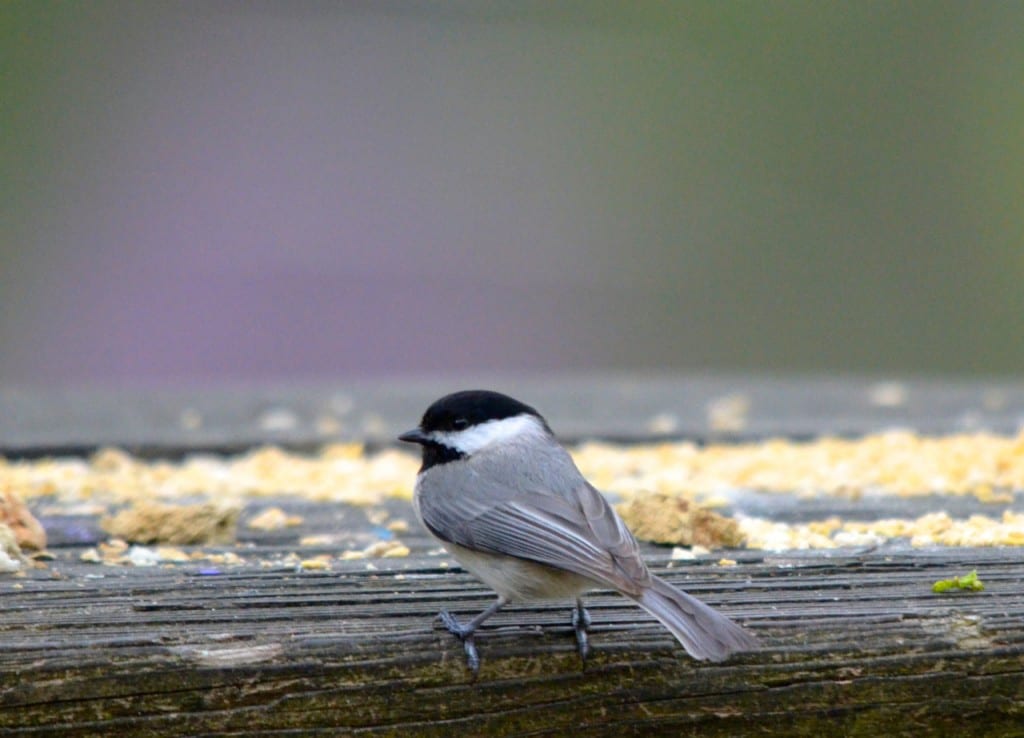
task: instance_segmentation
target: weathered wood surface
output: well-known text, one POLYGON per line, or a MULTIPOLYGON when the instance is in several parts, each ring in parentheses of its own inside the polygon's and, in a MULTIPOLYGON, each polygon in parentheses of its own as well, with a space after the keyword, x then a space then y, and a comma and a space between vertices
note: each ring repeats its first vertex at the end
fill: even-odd
POLYGON ((304 446, 339 438, 391 444, 397 434, 411 427, 430 402, 449 391, 475 386, 504 390, 538 407, 563 439, 596 438, 635 440, 662 435, 692 438, 809 437, 830 434, 856 435, 893 427, 912 428, 924 433, 948 433, 980 429, 1014 433, 1024 426, 1024 381, 979 382, 918 379, 891 383, 865 378, 729 376, 648 376, 599 374, 532 379, 474 377, 464 379, 351 383, 342 385, 270 386, 176 389, 67 390, 0 387, 0 448, 8 453, 36 455, 57 449, 86 450, 105 445, 120 445, 156 455, 185 449, 236 449, 267 442, 304 446), (748 408, 742 429, 725 432, 709 423, 709 404, 726 397, 744 398, 748 408))
MULTIPOLYGON (((764 649, 717 665, 690 661, 666 631, 627 600, 605 591, 591 597, 593 656, 582 669, 569 625, 570 603, 511 608, 492 619, 477 639, 483 662, 478 681, 470 678, 460 646, 433 618, 444 607, 466 615, 482 609, 493 596, 466 574, 445 567, 448 558, 431 553, 427 539, 412 535, 413 556, 334 563, 332 571, 304 571, 281 561, 295 546, 249 543, 233 548, 249 561, 241 567, 196 563, 144 569, 79 563, 79 547, 58 548, 59 559, 27 578, 0 580, 0 735, 561 735, 575 730, 587 735, 1019 735, 1024 721, 1024 569, 1018 549, 917 549, 895 546, 877 550, 779 553, 736 551, 737 567, 717 566, 717 555, 698 562, 670 562, 663 548, 647 547, 655 571, 745 623, 762 638, 764 649), (983 592, 935 595, 930 583, 977 567, 987 587, 983 592)), ((302 549, 305 556, 337 549, 302 549)))
MULTIPOLYGON (((307 528, 262 535, 241 528, 241 566, 193 563, 141 568, 101 566, 78 561, 82 549, 103 537, 94 519, 56 513, 45 519, 57 560, 23 578, 0 577, 0 735, 53 736, 158 735, 566 735, 1005 736, 1024 735, 1024 553, 1019 549, 914 549, 896 544, 876 549, 777 553, 754 551, 720 552, 695 562, 670 562, 665 548, 645 547, 654 570, 746 624, 762 639, 764 649, 719 665, 689 660, 667 632, 630 602, 608 592, 588 598, 593 619, 591 660, 582 670, 569 625, 569 603, 510 608, 485 625, 477 640, 483 664, 477 681, 466 670, 461 647, 433 618, 442 607, 467 615, 481 610, 493 596, 415 532, 401 537, 413 550, 408 558, 332 562, 332 571, 307 571, 284 561, 301 533, 343 530, 336 547, 300 549, 303 557, 361 547, 379 535, 360 510, 261 499, 245 516, 275 502, 306 516, 307 528), (931 583, 976 568, 987 586, 983 592, 934 595, 931 583), (719 555, 737 559, 735 567, 717 566, 719 555)), ((911 383, 902 386, 902 402, 879 402, 870 382, 779 380, 612 380, 542 383, 520 388, 567 438, 598 436, 637 439, 653 436, 651 418, 668 413, 677 420, 676 435, 708 439, 707 403, 719 395, 744 394, 750 401, 749 422, 738 436, 861 433, 897 425, 937 433, 982 428, 1015 432, 1024 418, 1022 385, 911 383)), ((0 448, 15 456, 117 443, 165 456, 196 448, 237 448, 268 440, 300 445, 324 441, 316 414, 331 406, 343 425, 333 436, 381 441, 413 423, 428 401, 447 388, 423 382, 393 391, 290 390, 163 394, 0 392, 0 448)), ((745 511, 791 521, 835 512, 867 519, 943 506, 955 516, 988 511, 972 497, 809 501, 754 496, 740 501, 745 511)), ((388 503, 393 516, 413 520, 407 502, 388 503)))

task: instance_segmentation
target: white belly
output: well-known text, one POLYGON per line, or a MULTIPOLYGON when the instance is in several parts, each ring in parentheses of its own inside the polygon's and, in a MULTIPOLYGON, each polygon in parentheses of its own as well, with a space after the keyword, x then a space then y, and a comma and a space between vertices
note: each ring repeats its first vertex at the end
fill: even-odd
POLYGON ((441 541, 443 545, 463 568, 496 592, 514 602, 537 600, 574 599, 584 592, 599 586, 591 580, 577 574, 509 556, 501 556, 473 551, 458 545, 441 541))

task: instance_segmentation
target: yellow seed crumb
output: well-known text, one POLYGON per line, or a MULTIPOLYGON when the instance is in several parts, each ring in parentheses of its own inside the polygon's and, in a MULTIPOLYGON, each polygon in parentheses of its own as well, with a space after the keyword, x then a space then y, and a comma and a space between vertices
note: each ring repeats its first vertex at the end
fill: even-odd
POLYGON ((226 553, 207 554, 204 558, 212 563, 226 565, 239 565, 245 563, 245 559, 233 552, 224 552, 226 553))
POLYGON ((707 406, 707 420, 709 428, 715 432, 724 433, 741 431, 747 426, 750 407, 750 398, 743 394, 733 394, 714 399, 707 406))
POLYGON ((156 548, 156 555, 163 561, 175 563, 189 561, 191 557, 187 553, 180 549, 172 547, 162 546, 156 548))
POLYGON ((278 507, 272 507, 265 510, 248 522, 248 527, 252 529, 267 531, 279 530, 288 527, 295 527, 303 524, 303 517, 296 515, 289 515, 285 511, 278 507))
POLYGON ((407 556, 410 550, 397 540, 390 540, 388 541, 379 541, 368 546, 363 552, 367 558, 394 556, 407 556))
MULTIPOLYGON (((1015 493, 1024 489, 1024 431, 1008 436, 979 432, 929 438, 904 429, 854 439, 827 437, 798 442, 777 438, 754 443, 697 445, 687 441, 631 446, 589 442, 570 450, 583 473, 595 486, 627 503, 647 495, 661 495, 711 507, 732 505, 738 490, 803 497, 834 495, 849 499, 933 494, 972 495, 994 510, 962 521, 939 513, 912 519, 861 521, 830 518, 793 525, 744 517, 735 519, 746 547, 774 549, 866 545, 898 537, 919 545, 1024 545, 1023 513, 1002 514, 1002 508, 1020 499, 1015 493)), ((31 501, 44 500, 47 514, 74 511, 113 517, 116 512, 148 505, 191 506, 199 500, 240 509, 266 499, 286 498, 365 505, 373 510, 372 520, 399 535, 409 529, 405 521, 389 520, 384 503, 390 498, 410 499, 419 460, 413 452, 391 449, 369 454, 361 443, 326 444, 319 453, 300 454, 269 446, 234 456, 194 454, 179 462, 141 459, 116 448, 103 448, 89 458, 53 458, 23 461, 0 460, 0 487, 31 501)), ((745 397, 727 396, 712 404, 718 415, 713 424, 723 430, 746 422, 745 397)), ((906 387, 877 385, 869 399, 877 404, 895 406, 905 402, 906 387)), ((127 554, 127 543, 110 541, 97 548, 95 555, 103 563, 119 563, 127 554)), ((303 538, 302 545, 335 545, 338 538, 303 538)), ((389 547, 371 549, 360 556, 386 556, 389 547)), ((328 414, 343 419, 346 411, 332 406, 328 414)), ((298 522, 298 516, 283 515, 284 526, 298 522)), ((665 416, 656 425, 667 429, 671 419, 665 416)), ((277 512, 277 519, 266 524, 283 525, 277 512)))
POLYGON ((335 542, 335 537, 327 534, 318 534, 314 535, 304 536, 299 539, 298 545, 304 547, 316 547, 333 545, 335 542))

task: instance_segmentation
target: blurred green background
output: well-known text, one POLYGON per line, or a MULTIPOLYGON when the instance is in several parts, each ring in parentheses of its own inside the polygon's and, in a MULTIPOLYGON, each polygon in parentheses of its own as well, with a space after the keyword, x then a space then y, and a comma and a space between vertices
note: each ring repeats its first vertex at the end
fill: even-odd
POLYGON ((334 379, 486 371, 727 370, 1013 375, 1024 366, 1024 207, 1024 3, 908 2, 399 2, 33 2, 0 4, 0 383, 52 384, 334 379))

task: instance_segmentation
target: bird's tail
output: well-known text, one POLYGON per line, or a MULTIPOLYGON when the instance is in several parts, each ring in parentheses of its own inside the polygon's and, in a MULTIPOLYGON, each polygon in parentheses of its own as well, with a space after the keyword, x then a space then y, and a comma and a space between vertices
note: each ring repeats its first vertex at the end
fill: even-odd
POLYGON ((641 607, 656 618, 677 638, 691 657, 701 660, 722 661, 735 652, 755 649, 758 645, 757 638, 724 615, 697 599, 657 577, 652 577, 654 583, 638 597, 634 598, 641 607))

